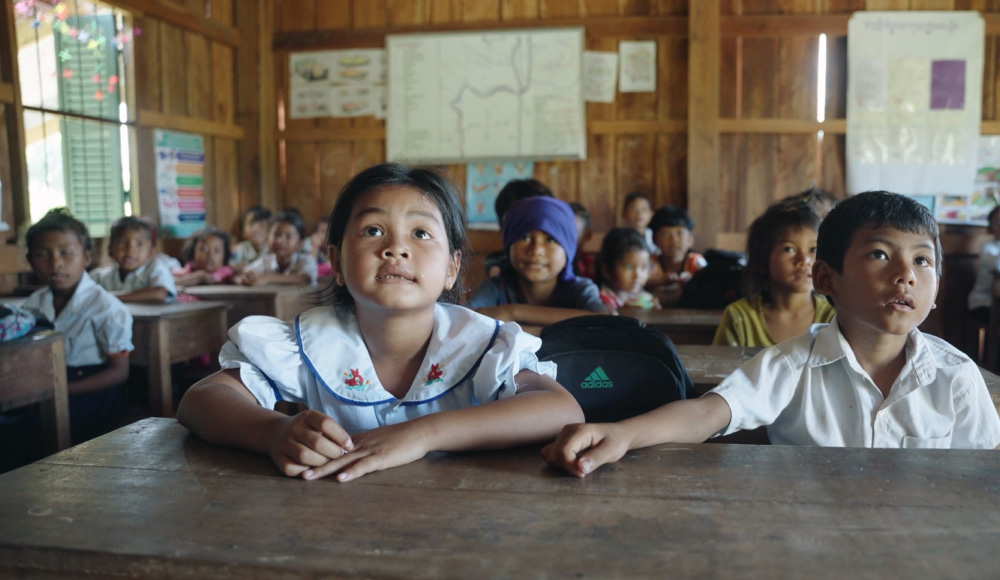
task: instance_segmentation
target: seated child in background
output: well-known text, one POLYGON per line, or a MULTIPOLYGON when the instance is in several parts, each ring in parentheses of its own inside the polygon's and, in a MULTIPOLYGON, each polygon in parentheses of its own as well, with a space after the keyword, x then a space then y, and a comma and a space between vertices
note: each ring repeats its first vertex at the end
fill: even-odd
POLYGON ((591 279, 596 281, 597 275, 596 258, 585 250, 585 245, 592 238, 593 232, 590 227, 591 217, 589 211, 581 204, 577 202, 571 202, 570 205, 574 213, 577 236, 577 242, 576 255, 574 259, 573 266, 574 272, 579 276, 591 279))
POLYGON ((234 272, 228 264, 231 257, 229 235, 214 226, 209 226, 195 233, 187 242, 182 252, 186 265, 182 269, 173 271, 176 284, 183 287, 201 285, 222 284, 231 282, 234 272))
POLYGON ((569 204, 551 197, 532 197, 523 199, 513 206, 505 216, 502 229, 504 246, 508 260, 499 276, 484 281, 465 305, 489 316, 502 320, 544 326, 572 317, 606 312, 597 287, 590 279, 575 276, 572 269, 572 262, 577 246, 575 220, 569 204))
MULTIPOLYGON (((541 196, 546 197, 553 197, 552 191, 542 183, 534 179, 515 179, 508 182, 498 193, 494 204, 494 208, 499 226, 502 230, 504 217, 508 210, 515 204, 522 199, 541 196)), ((499 276, 506 263, 507 257, 505 250, 488 254, 484 261, 486 269, 487 278, 493 278, 499 276)))
POLYGON ((654 231, 649 227, 653 212, 653 202, 650 196, 642 192, 634 191, 626 196, 622 209, 623 226, 633 229, 643 236, 649 252, 654 256, 658 256, 661 252, 655 243, 653 237, 654 231))
POLYGON ((461 297, 461 262, 468 245, 462 208, 454 187, 434 171, 384 163, 364 170, 345 186, 332 213, 329 237, 335 278, 329 305, 313 309, 291 322, 260 316, 247 318, 235 326, 219 358, 224 370, 199 382, 184 395, 177 412, 178 421, 207 441, 269 454, 283 474, 311 480, 334 474, 340 483, 366 474, 416 461, 429 452, 503 448, 542 441, 555 435, 565 422, 582 420, 583 415, 575 399, 553 379, 555 365, 536 360, 540 340, 521 331, 516 324, 503 324, 451 303, 461 297), (310 410, 289 417, 271 409, 280 400, 308 404, 310 410))
POLYGON ((741 282, 744 298, 727 305, 712 344, 735 346, 770 346, 803 333, 814 323, 828 323, 836 312, 825 298, 813 292, 812 269, 816 254, 817 232, 821 218, 804 202, 786 202, 773 205, 750 225, 747 241, 747 262, 741 282))
POLYGON ((941 271, 941 249, 937 224, 926 207, 909 197, 885 192, 867 192, 845 199, 832 210, 819 228, 817 260, 813 268, 815 288, 834 302, 838 313, 829 325, 816 325, 799 337, 765 349, 703 397, 667 404, 653 411, 618 423, 567 426, 554 443, 542 450, 548 462, 581 477, 602 464, 619 460, 627 450, 667 442, 695 442, 745 429, 767 426, 772 444, 885 448, 996 448, 1000 442, 1000 421, 978 366, 965 355, 938 337, 922 334, 917 327, 933 308, 941 271))
POLYGON ((299 212, 286 210, 278 213, 272 219, 269 236, 270 241, 269 252, 246 267, 243 272, 234 276, 234 282, 248 286, 261 284, 296 285, 315 284, 317 279, 317 264, 314 258, 302 250, 302 242, 306 235, 305 225, 299 212))
POLYGON ((91 278, 100 286, 117 296, 122 302, 145 302, 160 303, 173 301, 177 295, 174 278, 164 262, 155 259, 156 227, 146 218, 135 216, 127 216, 118 219, 111 225, 108 252, 117 265, 96 269, 90 273, 91 278))
POLYGON ((129 374, 129 354, 132 349, 132 315, 123 303, 98 285, 87 275, 85 269, 90 264, 93 245, 86 226, 74 218, 63 207, 50 211, 26 232, 27 257, 36 275, 48 285, 31 295, 21 307, 40 320, 46 320, 65 336, 65 347, 72 439, 75 444, 100 435, 116 426, 115 421, 124 409, 125 393, 122 387, 129 374))
POLYGON ((328 232, 329 216, 322 216, 317 224, 314 233, 309 236, 311 244, 311 254, 317 262, 317 277, 332 276, 332 269, 329 260, 327 238, 328 232))
POLYGON ((992 209, 988 215, 988 231, 994 238, 984 243, 979 256, 977 273, 974 285, 967 299, 967 305, 971 315, 984 322, 989 322, 993 280, 993 274, 1000 269, 1000 205, 992 209))
POLYGON ((659 303, 653 295, 643 290, 649 275, 650 263, 650 255, 646 247, 645 238, 632 228, 614 228, 605 235, 600 254, 600 296, 611 314, 617 314, 621 307, 633 307, 647 310, 660 307, 659 303))
POLYGON ((684 209, 668 205, 659 209, 654 213, 649 226, 653 233, 653 239, 661 254, 654 260, 647 286, 659 299, 663 305, 673 305, 680 298, 684 285, 692 275, 707 264, 705 258, 691 249, 694 241, 693 235, 694 221, 684 209))
POLYGON ((268 252, 268 243, 269 221, 272 215, 271 211, 261 206, 253 206, 246 211, 244 215, 242 233, 243 240, 232 247, 231 257, 228 265, 239 271, 268 252))

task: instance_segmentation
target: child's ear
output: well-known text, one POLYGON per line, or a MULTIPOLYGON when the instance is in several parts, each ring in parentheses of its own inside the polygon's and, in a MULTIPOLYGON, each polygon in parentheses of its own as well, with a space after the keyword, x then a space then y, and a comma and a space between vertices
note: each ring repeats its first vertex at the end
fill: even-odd
POLYGON ((461 267, 461 252, 455 251, 449 263, 448 271, 445 282, 445 289, 450 290, 453 288, 459 274, 461 267))
POLYGON ((834 287, 833 282, 834 278, 837 274, 830 265, 820 259, 813 263, 812 274, 814 290, 818 293, 825 296, 834 296, 834 287))
POLYGON ((327 246, 327 250, 329 258, 329 262, 331 267, 331 272, 334 276, 336 285, 345 285, 340 268, 340 259, 337 245, 331 244, 327 246))

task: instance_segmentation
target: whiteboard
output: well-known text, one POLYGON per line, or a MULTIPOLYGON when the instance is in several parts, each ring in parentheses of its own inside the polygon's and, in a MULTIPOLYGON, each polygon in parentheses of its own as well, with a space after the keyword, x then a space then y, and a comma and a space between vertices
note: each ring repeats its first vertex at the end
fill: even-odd
POLYGON ((388 69, 387 160, 411 163, 458 163, 483 160, 558 159, 586 159, 585 111, 581 83, 584 28, 549 29, 394 35, 387 35, 388 69))

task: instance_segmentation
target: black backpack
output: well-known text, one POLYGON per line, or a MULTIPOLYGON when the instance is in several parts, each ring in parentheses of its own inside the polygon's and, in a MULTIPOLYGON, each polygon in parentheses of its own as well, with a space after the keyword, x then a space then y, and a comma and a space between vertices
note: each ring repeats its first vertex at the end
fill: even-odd
POLYGON ((632 318, 622 316, 597 315, 572 318, 546 327, 541 332, 542 346, 536 355, 541 360, 554 362, 558 365, 557 380, 575 397, 582 408, 587 422, 616 422, 654 409, 672 401, 696 397, 694 384, 681 362, 673 343, 667 335, 632 318))
POLYGON ((676 308, 705 309, 723 309, 731 303, 741 298, 740 283, 744 270, 744 259, 740 253, 717 250, 709 250, 705 254, 707 265, 693 274, 690 280, 685 283, 682 295, 676 304, 676 308))

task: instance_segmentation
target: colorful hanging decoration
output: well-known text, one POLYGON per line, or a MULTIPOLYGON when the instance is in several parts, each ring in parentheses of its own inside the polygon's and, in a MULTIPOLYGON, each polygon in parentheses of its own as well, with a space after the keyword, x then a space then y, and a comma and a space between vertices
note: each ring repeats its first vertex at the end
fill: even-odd
MULTIPOLYGON (((28 21, 33 29, 40 29, 43 25, 51 27, 54 34, 61 34, 64 45, 73 42, 78 43, 81 47, 94 53, 97 61, 96 73, 89 77, 96 86, 93 98, 100 103, 107 94, 117 90, 120 79, 115 73, 104 79, 103 72, 104 52, 109 44, 119 51, 142 32, 138 27, 123 30, 110 37, 97 28, 96 22, 92 21, 80 27, 73 26, 67 22, 70 12, 69 8, 65 2, 55 2, 43 0, 15 0, 14 5, 15 17, 20 21, 28 21)), ((65 79, 70 79, 82 71, 74 70, 72 51, 63 48, 57 55, 62 70, 60 75, 65 79)))

